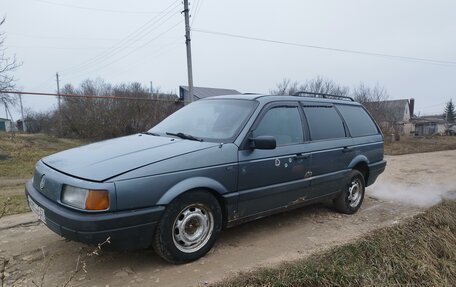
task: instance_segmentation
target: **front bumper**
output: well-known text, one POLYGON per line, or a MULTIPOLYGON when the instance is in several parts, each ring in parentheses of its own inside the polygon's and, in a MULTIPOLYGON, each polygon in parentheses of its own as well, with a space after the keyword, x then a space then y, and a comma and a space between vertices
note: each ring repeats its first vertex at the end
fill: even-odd
POLYGON ((81 212, 70 209, 50 200, 33 187, 31 180, 26 183, 25 191, 26 196, 31 198, 31 200, 44 210, 45 222, 46 226, 59 235, 71 240, 82 242, 88 244, 95 244, 102 243, 109 237, 111 243, 104 246, 110 249, 137 249, 149 247, 152 241, 155 227, 161 216, 165 208, 162 206, 126 211, 97 213, 81 212))

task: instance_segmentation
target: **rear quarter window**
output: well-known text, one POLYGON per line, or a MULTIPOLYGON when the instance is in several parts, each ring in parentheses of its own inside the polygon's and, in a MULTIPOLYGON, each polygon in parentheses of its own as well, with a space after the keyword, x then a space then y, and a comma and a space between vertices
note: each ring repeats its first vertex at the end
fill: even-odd
POLYGON ((310 130, 311 140, 320 140, 342 138, 346 136, 344 127, 343 122, 339 114, 334 107, 330 106, 303 106, 305 114, 310 130))
POLYGON ((376 125, 366 111, 360 106, 336 105, 337 109, 339 110, 348 126, 348 128, 352 137, 358 137, 378 134, 379 132, 376 125))

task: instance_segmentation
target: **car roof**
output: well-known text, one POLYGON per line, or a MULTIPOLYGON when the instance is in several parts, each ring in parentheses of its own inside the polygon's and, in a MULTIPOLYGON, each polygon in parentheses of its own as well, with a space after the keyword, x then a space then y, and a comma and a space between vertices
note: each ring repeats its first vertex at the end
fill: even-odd
POLYGON ((310 102, 330 103, 334 103, 354 105, 361 105, 357 102, 355 102, 348 99, 341 99, 327 98, 311 96, 290 96, 282 95, 284 96, 276 95, 254 94, 238 94, 236 95, 224 95, 205 98, 204 100, 225 99, 232 99, 253 100, 265 103, 277 101, 297 101, 295 100, 310 102))

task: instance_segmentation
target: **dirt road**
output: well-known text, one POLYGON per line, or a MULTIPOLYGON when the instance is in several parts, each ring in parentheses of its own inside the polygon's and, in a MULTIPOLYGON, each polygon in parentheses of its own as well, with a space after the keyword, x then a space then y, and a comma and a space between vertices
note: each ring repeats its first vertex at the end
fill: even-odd
POLYGON ((454 177, 456 166, 456 150, 431 153, 387 157, 388 168, 375 185, 369 188, 363 206, 357 214, 352 216, 342 215, 320 205, 313 206, 266 218, 224 231, 212 251, 203 258, 195 262, 178 266, 171 265, 163 261, 150 250, 130 252, 101 252, 89 255, 94 249, 78 243, 66 241, 36 221, 31 213, 0 218, 0 256, 6 259, 0 263, 0 282, 3 274, 5 286, 79 286, 205 286, 207 282, 212 282, 234 274, 239 271, 261 266, 268 266, 287 260, 304 257, 312 253, 353 240, 375 229, 394 224, 418 213, 426 207, 436 203, 444 197, 454 197, 456 189, 456 181, 454 177))

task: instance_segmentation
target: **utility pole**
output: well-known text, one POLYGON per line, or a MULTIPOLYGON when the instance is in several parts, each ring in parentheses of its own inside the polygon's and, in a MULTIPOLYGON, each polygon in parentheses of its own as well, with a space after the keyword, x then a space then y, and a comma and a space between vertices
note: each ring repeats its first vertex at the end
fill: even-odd
MULTIPOLYGON (((150 81, 150 90, 152 100, 154 98, 153 83, 154 82, 150 81)), ((159 96, 158 93, 157 91, 155 98, 158 99, 159 96)))
POLYGON ((7 121, 8 119, 8 111, 7 104, 5 99, 2 99, 3 103, 4 103, 5 111, 5 117, 7 121))
POLYGON ((2 99, 3 104, 5 107, 5 119, 8 119, 8 106, 7 108, 5 99, 2 99))
POLYGON ((61 104, 60 87, 59 79, 59 75, 60 74, 56 73, 57 92, 58 98, 58 112, 59 130, 59 136, 61 136, 62 132, 62 121, 61 104))
POLYGON ((184 6, 185 26, 186 35, 185 33, 186 42, 187 62, 188 75, 189 97, 190 104, 193 100, 193 80, 192 69, 191 48, 190 30, 189 17, 189 9, 188 0, 184 0, 184 6))
POLYGON ((25 122, 23 110, 22 95, 23 94, 19 94, 20 104, 21 113, 22 125, 22 130, 24 133, 27 132, 26 124, 25 122))

